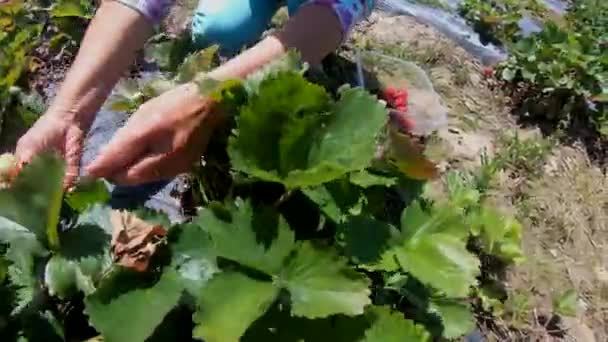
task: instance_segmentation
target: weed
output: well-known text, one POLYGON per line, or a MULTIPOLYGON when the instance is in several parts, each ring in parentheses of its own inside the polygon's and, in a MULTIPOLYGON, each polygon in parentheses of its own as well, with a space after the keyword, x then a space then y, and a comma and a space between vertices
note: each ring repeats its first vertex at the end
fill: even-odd
POLYGON ((504 135, 499 139, 502 146, 495 158, 487 167, 491 168, 512 170, 524 175, 537 176, 542 172, 542 167, 546 158, 555 145, 554 139, 547 139, 540 137, 535 137, 523 139, 517 133, 513 135, 504 135))

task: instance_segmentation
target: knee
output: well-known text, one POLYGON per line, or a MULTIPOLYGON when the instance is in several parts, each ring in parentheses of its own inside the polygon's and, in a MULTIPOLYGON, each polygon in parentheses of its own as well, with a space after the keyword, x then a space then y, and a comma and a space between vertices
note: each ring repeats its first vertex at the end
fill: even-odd
POLYGON ((199 6, 195 12, 192 23, 192 33, 195 44, 200 47, 218 44, 223 51, 230 53, 238 52, 244 45, 252 43, 259 38, 267 27, 276 8, 276 2, 265 0, 201 0, 199 6))

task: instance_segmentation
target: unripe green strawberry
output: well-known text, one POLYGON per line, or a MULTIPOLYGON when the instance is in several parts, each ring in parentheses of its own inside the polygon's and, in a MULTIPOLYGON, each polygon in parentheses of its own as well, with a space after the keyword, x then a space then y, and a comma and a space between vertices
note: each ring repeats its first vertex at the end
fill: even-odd
POLYGON ((9 153, 4 154, 0 155, 0 189, 8 187, 16 176, 17 172, 17 161, 14 155, 9 153))

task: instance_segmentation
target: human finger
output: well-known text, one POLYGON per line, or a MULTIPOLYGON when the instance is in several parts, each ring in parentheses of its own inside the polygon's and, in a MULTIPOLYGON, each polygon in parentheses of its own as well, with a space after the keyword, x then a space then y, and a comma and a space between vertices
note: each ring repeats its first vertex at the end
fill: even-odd
POLYGON ((106 178, 118 172, 119 170, 124 169, 134 162, 145 152, 148 147, 145 137, 142 133, 135 133, 130 127, 126 126, 117 132, 115 136, 91 163, 87 166, 86 171, 87 175, 96 178, 106 178))
POLYGON ((66 143, 65 147, 64 154, 66 161, 66 173, 64 181, 64 188, 67 189, 73 185, 79 175, 82 152, 84 141, 84 133, 80 131, 70 134, 66 138, 66 143))
POLYGON ((139 160, 136 164, 121 172, 112 176, 111 179, 114 183, 125 186, 148 183, 170 179, 182 173, 189 171, 189 164, 184 160, 175 154, 161 153, 149 155, 139 160))

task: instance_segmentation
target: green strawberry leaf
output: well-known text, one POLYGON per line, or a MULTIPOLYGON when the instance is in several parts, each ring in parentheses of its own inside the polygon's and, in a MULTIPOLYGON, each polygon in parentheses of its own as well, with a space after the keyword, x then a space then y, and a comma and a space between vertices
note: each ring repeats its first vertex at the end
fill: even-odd
POLYGON ((193 332, 193 336, 209 342, 238 342, 250 325, 265 313, 277 297, 279 289, 269 282, 255 280, 239 273, 223 273, 213 278, 201 292, 199 298, 198 309, 194 316, 194 320, 197 324, 193 332))
POLYGON ((376 137, 386 121, 385 109, 374 97, 359 89, 342 89, 340 101, 333 103, 324 89, 305 80, 303 76, 294 72, 282 72, 261 82, 258 91, 243 108, 240 114, 237 135, 229 140, 229 153, 235 169, 266 181, 281 182, 289 188, 313 187, 338 178, 352 171, 358 171, 366 168, 374 156, 376 137), (346 151, 342 146, 350 146, 346 151), (258 139, 262 135, 266 139, 258 139))
MULTIPOLYGON (((34 294, 36 291, 36 279, 32 270, 26 268, 24 269, 14 264, 8 267, 8 277, 12 285, 16 288, 15 295, 15 303, 12 314, 16 314, 20 312, 33 300, 34 294)), ((32 261, 32 268, 33 266, 33 259, 32 261)))
POLYGON ((219 46, 214 45, 189 55, 178 69, 176 78, 179 83, 185 83, 194 79, 197 74, 207 72, 213 68, 216 61, 219 46))
POLYGON ((209 234, 198 226, 193 224, 187 224, 174 228, 171 234, 178 234, 176 239, 170 246, 172 254, 171 267, 181 276, 184 286, 188 293, 196 298, 201 292, 201 290, 214 275, 220 272, 216 262, 216 256, 213 249, 213 245, 209 234))
POLYGON ((110 244, 111 236, 109 231, 104 230, 95 220, 103 225, 107 224, 102 220, 107 219, 110 209, 99 206, 91 207, 78 218, 76 225, 61 234, 62 247, 46 264, 44 280, 52 295, 56 294, 59 298, 67 299, 80 290, 86 295, 92 294, 96 288, 94 284, 112 265, 112 260, 110 254, 110 244))
POLYGON ((160 279, 150 287, 141 281, 140 275, 134 275, 121 270, 113 277, 105 279, 100 288, 93 294, 85 298, 85 311, 95 329, 100 332, 106 342, 122 342, 145 341, 154 331, 164 318, 178 303, 183 291, 179 275, 170 270, 165 270, 160 279))
POLYGON ((93 11, 90 5, 89 6, 90 2, 82 0, 61 0, 52 5, 50 13, 51 17, 56 18, 74 17, 88 19, 92 19, 93 15, 93 11))
POLYGON ((348 266, 346 260, 334 254, 329 250, 317 249, 307 242, 299 244, 294 255, 276 281, 290 292, 292 304, 292 315, 310 318, 322 318, 337 314, 353 316, 362 314, 366 306, 371 304, 369 287, 370 283, 369 279, 348 266))
POLYGON ((268 274, 275 274, 279 272, 283 265, 285 258, 290 254, 294 247, 294 233, 281 216, 276 217, 276 221, 270 225, 262 227, 258 224, 258 219, 263 220, 263 210, 254 210, 250 202, 245 202, 239 199, 235 203, 235 207, 231 212, 231 221, 226 221, 219 218, 210 209, 203 209, 195 221, 196 224, 206 230, 210 235, 214 253, 219 257, 231 260, 268 274), (262 229, 269 230, 276 228, 276 236, 267 248, 262 242, 262 229))
POLYGON ((351 183, 364 188, 368 188, 374 186, 383 186, 388 187, 396 185, 397 179, 393 177, 387 177, 379 175, 374 174, 367 171, 358 171, 350 174, 349 179, 351 183))
POLYGON ((308 167, 304 169, 299 169, 291 171, 284 183, 288 188, 314 186, 334 180, 350 172, 363 170, 367 167, 375 156, 376 148, 376 140, 387 119, 386 110, 382 104, 364 90, 345 88, 340 91, 340 100, 334 104, 322 129, 312 143, 308 158, 308 167), (347 150, 343 146, 348 146, 347 150))
POLYGON ((259 92, 251 98, 249 102, 241 111, 239 118, 238 135, 230 140, 229 152, 234 168, 262 179, 273 181, 279 181, 294 169, 305 167, 307 162, 307 151, 316 128, 320 125, 323 118, 322 113, 329 109, 329 96, 322 87, 307 82, 302 75, 292 72, 281 72, 273 78, 264 80, 259 87, 259 92), (262 135, 266 139, 258 139, 262 135))
POLYGON ((472 185, 470 180, 466 178, 466 176, 460 172, 456 171, 450 171, 445 177, 445 181, 449 197, 449 203, 455 207, 468 208, 478 205, 480 200, 481 194, 472 185))
POLYGON ((392 312, 388 307, 373 307, 370 314, 373 322, 371 327, 365 332, 365 336, 360 342, 402 342, 406 341, 419 342, 431 342, 431 335, 421 326, 417 325, 411 320, 406 319, 401 312, 392 312))
POLYGON ((258 69, 246 78, 245 87, 249 94, 254 94, 258 92, 260 85, 264 80, 272 78, 283 72, 290 72, 303 73, 307 68, 307 66, 302 64, 300 56, 297 50, 292 49, 278 58, 267 64, 263 67, 258 69))
POLYGON ((242 340, 246 342, 262 341, 269 342, 303 341, 313 342, 317 341, 350 342, 357 341, 363 336, 365 331, 370 325, 366 317, 362 315, 351 317, 340 315, 333 316, 329 319, 309 319, 301 317, 296 317, 290 314, 288 307, 283 305, 279 302, 270 308, 266 314, 259 319, 248 329, 242 340))
POLYGON ((4 243, 11 244, 23 239, 35 241, 39 246, 41 250, 45 248, 38 241, 35 234, 31 231, 17 223, 6 218, 0 216, 0 241, 4 243))
POLYGON ((338 224, 343 221, 347 214, 356 214, 360 211, 364 198, 361 189, 353 185, 346 179, 342 178, 320 186, 301 190, 308 198, 318 205, 325 215, 338 224))
POLYGON ((463 300, 445 298, 432 289, 419 282, 418 280, 410 277, 403 282, 399 291, 414 309, 413 311, 415 320, 424 324, 427 329, 435 336, 441 336, 447 339, 454 339, 469 333, 475 328, 475 319, 472 313, 472 309, 467 299, 463 300))
POLYGON ((65 200, 71 208, 78 212, 82 212, 90 206, 94 204, 103 204, 110 200, 110 194, 105 181, 101 180, 93 180, 80 183, 72 190, 66 194, 65 200))
POLYGON ((184 60, 192 50, 192 41, 190 35, 181 35, 176 38, 169 37, 164 33, 163 33, 151 38, 144 50, 144 53, 146 60, 155 62, 163 71, 167 71, 171 73, 175 73, 184 60))
POLYGON ((557 314, 566 317, 577 317, 577 294, 575 290, 569 289, 557 296, 553 300, 553 311, 557 314))
POLYGON ((401 218, 401 229, 404 240, 410 240, 414 242, 419 238, 436 233, 444 233, 465 241, 469 235, 469 228, 465 225, 460 209, 454 207, 449 205, 439 206, 434 206, 424 211, 420 202, 416 201, 403 211, 401 218))
POLYGON ((476 325, 475 317, 472 315, 470 304, 466 303, 462 303, 458 301, 446 299, 437 298, 431 300, 428 310, 429 313, 437 315, 440 319, 443 327, 442 332, 442 336, 447 339, 454 339, 462 336, 468 334, 475 329, 476 325))
POLYGON ((44 282, 51 295, 55 295, 62 299, 67 299, 74 295, 77 291, 81 291, 86 295, 92 294, 95 290, 95 286, 91 277, 84 274, 80 268, 78 263, 72 260, 68 260, 58 255, 54 255, 47 263, 45 267, 45 271, 44 282))
POLYGON ((522 225, 514 219, 500 214, 496 210, 484 206, 470 217, 471 229, 472 234, 480 239, 483 250, 487 253, 497 257, 505 262, 519 264, 526 260, 521 246, 522 232, 522 225))
POLYGON ((342 242, 345 254, 353 259, 354 263, 370 263, 378 261, 384 251, 388 248, 390 243, 396 239, 399 235, 399 231, 389 224, 375 219, 373 217, 360 215, 361 216, 351 216, 347 218, 346 222, 339 226, 338 235, 338 240, 342 242))
POLYGON ((467 297, 471 286, 475 285, 476 279, 480 272, 480 264, 478 258, 469 252, 466 248, 466 242, 455 236, 439 233, 421 236, 415 240, 407 240, 400 246, 394 247, 385 253, 389 254, 382 257, 387 258, 394 256, 403 270, 408 272, 422 282, 444 293, 449 297, 467 297))
POLYGON ((48 154, 44 154, 35 158, 29 165, 25 166, 9 189, 0 190, 0 216, 21 226, 34 233, 39 242, 52 249, 57 249, 60 243, 57 228, 63 193, 64 162, 58 157, 48 154))

